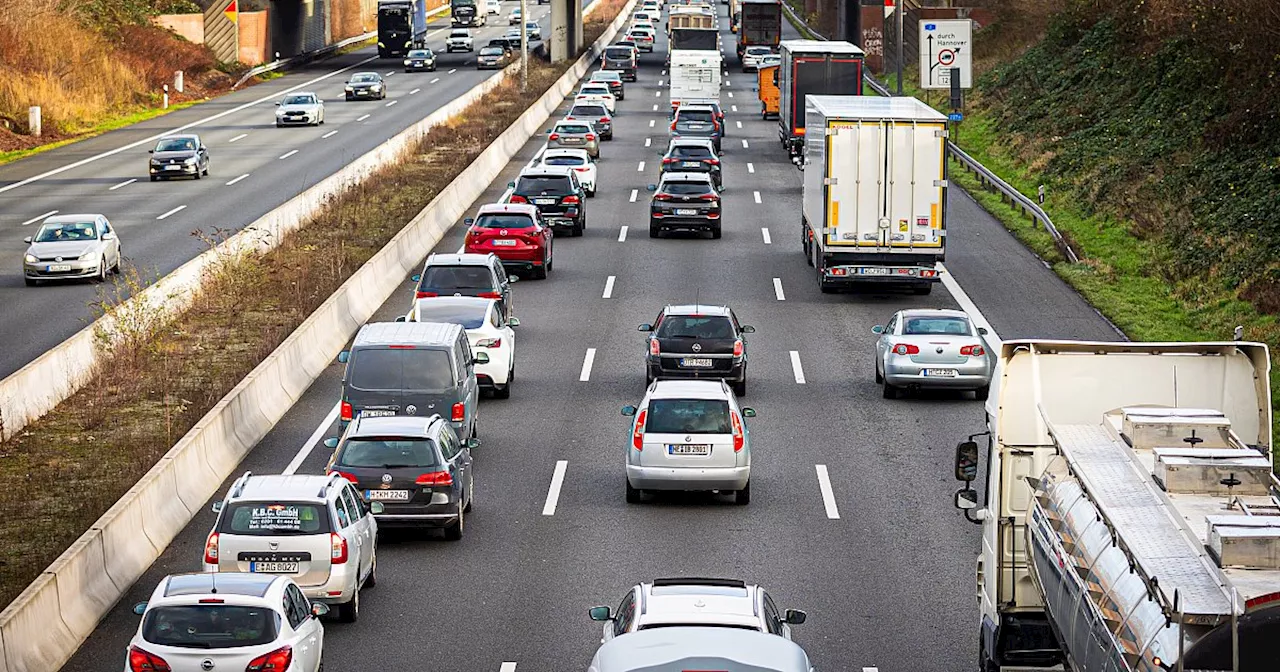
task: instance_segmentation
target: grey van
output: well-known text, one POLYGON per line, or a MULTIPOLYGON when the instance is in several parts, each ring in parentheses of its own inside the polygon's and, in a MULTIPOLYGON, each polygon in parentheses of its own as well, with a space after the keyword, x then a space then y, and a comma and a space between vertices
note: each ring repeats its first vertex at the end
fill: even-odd
POLYGON ((427 322, 368 323, 358 332, 350 349, 339 354, 339 362, 345 363, 340 411, 341 426, 345 427, 356 416, 371 417, 405 415, 426 417, 437 413, 448 420, 455 432, 464 442, 476 435, 479 390, 474 368, 476 363, 488 363, 488 353, 472 353, 465 330, 460 325, 427 322))

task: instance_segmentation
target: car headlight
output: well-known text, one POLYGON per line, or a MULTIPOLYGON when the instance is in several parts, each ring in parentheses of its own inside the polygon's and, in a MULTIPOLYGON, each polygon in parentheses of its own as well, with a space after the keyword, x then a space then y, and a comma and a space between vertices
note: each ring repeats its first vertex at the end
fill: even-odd
POLYGON ((278 117, 280 116, 284 116, 286 112, 282 109, 277 109, 275 113, 278 117))
POLYGON ((371 87, 374 91, 381 90, 382 86, 381 84, 376 84, 371 87))
POLYGON ((407 59, 405 59, 403 63, 403 64, 407 66, 411 64, 411 61, 407 59))
POLYGON ((353 87, 349 85, 345 87, 345 91, 347 92, 351 92, 353 91, 353 87))
POLYGON ((183 161, 184 165, 188 165, 189 166, 197 164, 197 157, 189 157, 183 161))
POLYGON ((39 260, 37 257, 27 252, 24 257, 24 261, 27 263, 35 263, 39 260))
POLYGON ((88 260, 93 258, 97 255, 93 249, 89 249, 77 258, 80 260, 88 260))

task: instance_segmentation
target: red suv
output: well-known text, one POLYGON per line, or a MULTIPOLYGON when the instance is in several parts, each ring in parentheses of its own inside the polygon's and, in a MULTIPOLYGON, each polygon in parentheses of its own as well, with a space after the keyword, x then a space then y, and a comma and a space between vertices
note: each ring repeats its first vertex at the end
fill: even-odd
POLYGON ((506 268, 528 269, 537 279, 545 279, 553 264, 552 245, 553 234, 551 228, 545 225, 536 206, 527 204, 500 203, 483 205, 475 217, 463 220, 468 227, 464 245, 466 253, 495 254, 506 268))

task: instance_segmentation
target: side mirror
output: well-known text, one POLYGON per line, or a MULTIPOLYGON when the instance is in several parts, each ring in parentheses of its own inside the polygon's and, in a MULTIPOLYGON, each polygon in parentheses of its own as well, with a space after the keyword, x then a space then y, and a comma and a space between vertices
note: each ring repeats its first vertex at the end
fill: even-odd
POLYGON ((978 444, 973 440, 958 443, 956 448, 955 465, 955 476, 957 480, 969 483, 977 479, 979 452, 978 444))
POLYGON ((955 492, 955 507, 962 510, 970 510, 978 507, 977 498, 977 492, 971 488, 965 488, 955 492))
POLYGON ((376 501, 370 502, 369 512, 375 515, 379 515, 385 512, 385 507, 382 502, 376 501))
POLYGON ((344 364, 348 362, 350 357, 350 352, 345 350, 339 353, 338 358, 338 362, 344 364))
POLYGON ((311 608, 311 615, 318 618, 327 615, 330 611, 329 605, 318 602, 313 602, 311 608))
POLYGON ((132 609, 133 613, 140 616, 144 614, 146 610, 148 603, 146 602, 139 602, 134 605, 132 609))
POLYGON ((336 437, 329 437, 324 440, 323 445, 330 449, 336 449, 340 440, 336 437))
POLYGON ((490 360, 488 354, 483 352, 479 352, 474 355, 472 360, 473 364, 487 364, 490 360))
POLYGON ((508 326, 512 327, 516 327, 520 326, 520 321, 517 317, 512 317, 507 322, 508 326))
POLYGON ((653 326, 648 323, 644 323, 638 326, 638 331, 643 332, 649 332, 653 331, 653 326))
POLYGON ((799 625, 804 623, 807 619, 807 614, 803 610, 793 609, 788 609, 785 611, 784 622, 791 625, 799 625))
POLYGON ((876 325, 871 328, 872 333, 877 334, 884 334, 884 325, 876 325))
POLYGON ((657 185, 655 184, 649 184, 646 186, 646 190, 651 192, 655 192, 657 189, 657 185))
POLYGON ((220 513, 223 508, 224 502, 222 501, 217 501, 212 504, 211 507, 212 512, 216 513, 220 513))
POLYGON ((624 416, 630 417, 635 415, 637 411, 636 406, 628 405, 621 408, 621 414, 624 416))
POLYGON ((28 237, 24 237, 23 242, 29 244, 31 243, 33 239, 31 236, 26 236, 28 237))
MULTIPOLYGON (((507 188, 515 188, 516 185, 514 181, 512 181, 507 183, 507 188)), ((548 129, 548 134, 550 131, 550 129, 548 129)))
POLYGON ((602 622, 612 620, 610 607, 606 606, 597 606, 589 609, 589 615, 592 620, 602 622))
POLYGON ((421 281, 422 275, 420 274, 416 274, 410 277, 410 281, 416 283, 421 281))
POLYGON ((468 217, 463 220, 464 225, 470 226, 470 225, 474 224, 475 220, 474 218, 468 217))
POLYGON ((465 440, 464 443, 467 448, 472 449, 478 448, 481 444, 480 439, 472 437, 465 440))
POLYGON ((156 150, 152 149, 147 151, 150 154, 154 154, 156 150))
POLYGON ((742 326, 740 332, 746 334, 751 334, 756 332, 755 327, 748 325, 742 326))
POLYGON ((749 418, 753 418, 757 416, 757 413, 754 408, 748 407, 744 407, 742 410, 743 417, 749 418))
POLYGON ((281 106, 281 102, 277 102, 273 103, 278 107, 281 106))
POLYGON ((396 317, 395 322, 407 322, 409 317, 405 315, 401 315, 396 317))
POLYGON ((510 283, 514 283, 519 281, 520 280, 520 276, 516 275, 509 275, 508 278, 508 282, 510 283))
POLYGON ((984 327, 979 327, 978 330, 979 334, 984 336, 988 334, 988 330, 984 327))

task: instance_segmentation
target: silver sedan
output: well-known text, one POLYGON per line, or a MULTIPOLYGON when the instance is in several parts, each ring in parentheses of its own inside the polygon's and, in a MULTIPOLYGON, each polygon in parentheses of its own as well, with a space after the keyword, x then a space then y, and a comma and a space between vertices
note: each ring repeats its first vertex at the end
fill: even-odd
POLYGON ((982 400, 987 398, 993 374, 995 357, 983 338, 987 330, 973 325, 967 314, 961 311, 940 309, 913 309, 896 312, 885 325, 876 325, 871 330, 880 336, 876 343, 875 382, 883 385, 883 397, 894 400, 905 390, 928 389, 973 390, 976 398, 982 400))
POLYGON ((26 285, 33 286, 44 280, 56 280, 92 278, 100 282, 107 280, 107 274, 120 271, 121 245, 116 232, 105 216, 98 214, 62 215, 46 218, 34 236, 23 239, 29 246, 24 256, 24 278, 26 285))
POLYGON ((323 101, 314 93, 304 92, 287 95, 282 102, 277 103, 275 123, 277 127, 292 124, 319 125, 324 123, 324 108, 323 101))

